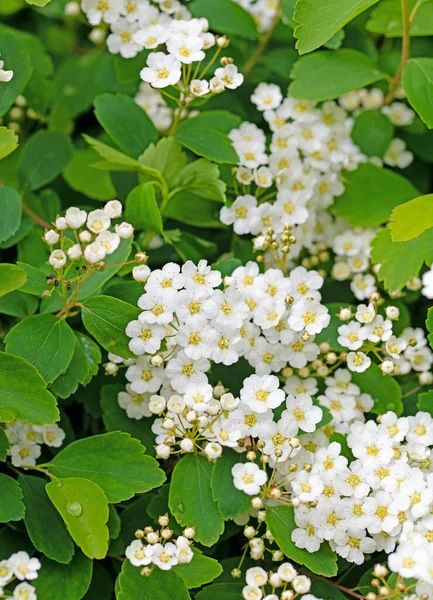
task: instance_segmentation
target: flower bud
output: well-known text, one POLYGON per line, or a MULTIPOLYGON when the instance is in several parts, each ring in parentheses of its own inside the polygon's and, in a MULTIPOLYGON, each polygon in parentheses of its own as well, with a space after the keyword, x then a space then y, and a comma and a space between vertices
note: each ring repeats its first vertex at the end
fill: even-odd
POLYGON ((194 441, 188 438, 184 438, 180 443, 180 447, 184 452, 189 453, 193 451, 194 449, 194 441))

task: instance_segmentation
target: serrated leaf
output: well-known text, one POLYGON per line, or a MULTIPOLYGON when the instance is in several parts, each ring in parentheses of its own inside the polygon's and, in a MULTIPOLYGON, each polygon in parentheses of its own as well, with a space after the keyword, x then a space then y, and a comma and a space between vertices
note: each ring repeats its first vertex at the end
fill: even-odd
POLYGON ((21 489, 17 481, 9 476, 0 473, 0 485, 2 500, 0 504, 0 523, 6 523, 12 521, 19 521, 24 517, 25 507, 22 501, 22 497, 23 497, 21 489))
POLYGON ((32 191, 37 189, 49 183, 55 179, 66 166, 71 159, 73 154, 73 147, 69 137, 60 132, 46 131, 41 130, 30 137, 24 146, 20 156, 18 171, 19 178, 21 183, 27 190, 32 191))
POLYGON ((42 425, 52 423, 59 420, 59 413, 54 396, 46 390, 46 383, 34 366, 19 357, 0 352, 0 421, 6 422, 16 419, 35 425, 42 425))
POLYGON ((409 102, 429 129, 433 128, 433 110, 432 106, 433 98, 433 58, 412 58, 405 65, 402 79, 403 87, 409 102))
POLYGON ((18 231, 21 221, 21 200, 19 194, 14 188, 0 184, 0 212, 2 216, 0 223, 0 242, 4 242, 14 235, 18 231))
POLYGON ((293 35, 298 39, 295 46, 301 55, 312 51, 326 43, 334 34, 355 17, 377 2, 377 0, 298 0, 295 6, 294 18, 297 24, 293 35), (320 19, 316 18, 318 13, 320 13, 320 19))
POLYGON ((64 521, 72 538, 87 557, 101 559, 105 557, 108 547, 109 532, 106 524, 108 520, 108 501, 102 489, 94 482, 83 478, 73 477, 69 478, 52 480, 46 486, 47 494, 64 521))
POLYGON ((74 339, 74 349, 72 358, 68 366, 67 370, 54 380, 51 386, 52 391, 58 396, 62 398, 67 398, 76 391, 80 382, 86 379, 88 372, 88 367, 86 357, 82 348, 77 339, 74 339))
POLYGON ((393 242, 404 241, 408 241, 421 235, 426 230, 433 227, 433 194, 428 194, 414 199, 398 206, 394 209, 391 215, 390 220, 391 237, 393 242))
POLYGON ((136 160, 108 145, 83 133, 83 137, 90 146, 103 158, 108 162, 99 164, 101 165, 94 164, 93 166, 104 170, 133 171, 138 171, 142 170, 142 165, 136 160), (114 166, 110 169, 110 165, 114 166))
POLYGON ((68 564, 74 555, 75 548, 72 540, 61 517, 49 499, 45 488, 46 482, 43 478, 30 475, 20 475, 19 480, 23 493, 24 501, 26 508, 24 519, 29 536, 35 548, 51 559, 59 563, 68 564))
POLYGON ((13 264, 8 264, 4 263, 0 265, 0 298, 11 292, 20 288, 25 284, 27 277, 26 272, 19 267, 13 264))
POLYGON ((5 339, 7 352, 15 355, 20 356, 35 366, 47 383, 53 382, 62 372, 66 370, 73 356, 75 340, 73 332, 65 320, 46 314, 38 314, 23 320, 10 330, 5 339))
POLYGON ((251 497, 235 488, 233 484, 232 467, 239 462, 239 454, 227 447, 219 459, 215 463, 213 467, 211 481, 213 499, 217 502, 219 512, 224 520, 233 519, 238 516, 249 512, 251 501, 251 497))
POLYGON ((129 434, 122 432, 111 432, 75 441, 61 450, 49 464, 49 468, 57 477, 82 477, 92 480, 103 490, 110 503, 116 503, 130 498, 136 493, 143 493, 160 485, 165 481, 165 473, 158 468, 158 464, 155 459, 144 454, 144 448, 137 439, 131 438, 129 434))
POLYGON ((163 571, 158 568, 154 568, 148 577, 140 575, 140 568, 134 567, 127 559, 123 563, 121 572, 116 582, 117 596, 117 600, 190 600, 190 596, 182 579, 173 570, 163 571))
POLYGON ((378 111, 368 110, 362 112, 356 116, 352 132, 352 139, 359 147, 363 153, 370 157, 374 156, 383 157, 387 150, 393 137, 394 131, 394 126, 386 116, 378 111))
POLYGON ((93 565, 92 561, 85 557, 81 552, 77 551, 71 562, 67 565, 61 564, 52 561, 44 557, 41 560, 41 568, 38 573, 38 577, 33 583, 39 598, 47 600, 81 600, 91 584, 93 565))
POLYGON ((188 589, 199 587, 216 579, 222 572, 222 567, 217 560, 211 558, 203 555, 200 551, 194 549, 194 556, 191 562, 176 565, 173 569, 176 574, 181 577, 188 589))
POLYGON ((334 200, 332 210, 337 216, 346 217, 352 225, 361 226, 368 226, 377 225, 387 222, 393 209, 397 206, 419 195, 418 191, 410 181, 393 171, 377 167, 369 163, 361 165, 354 171, 344 173, 345 192, 334 200))
POLYGON ((292 540, 291 535, 292 531, 297 527, 294 518, 294 511, 293 507, 282 505, 268 506, 266 510, 266 523, 276 542, 287 557, 300 564, 305 566, 314 573, 328 577, 334 577, 337 573, 337 555, 332 551, 327 542, 322 543, 320 549, 316 552, 310 553, 305 549, 298 548, 292 540))
POLYGON ((393 377, 383 374, 379 367, 373 362, 368 369, 362 373, 352 373, 352 382, 359 386, 362 392, 370 394, 375 402, 371 412, 375 414, 383 414, 388 411, 392 411, 399 415, 403 414, 402 392, 401 387, 393 377))
POLYGON ((138 159, 139 163, 145 166, 160 172, 172 188, 172 182, 178 172, 182 170, 187 165, 187 157, 182 148, 181 144, 172 137, 164 137, 159 140, 156 145, 151 143, 144 152, 138 159))
POLYGON ((132 224, 135 228, 146 231, 162 234, 163 230, 163 224, 160 212, 156 199, 154 185, 150 182, 138 185, 130 191, 126 199, 125 208, 125 219, 132 224))
POLYGON ((86 329, 99 343, 105 349, 124 358, 129 358, 134 357, 133 353, 129 350, 128 344, 130 340, 125 333, 126 327, 130 321, 137 319, 140 312, 138 308, 116 298, 108 296, 97 296, 85 301, 82 306, 82 315, 83 323, 86 329))
POLYGON ((294 64, 291 75, 294 81, 289 85, 289 94, 299 99, 318 101, 335 99, 346 93, 368 85, 384 78, 373 59, 360 52, 350 49, 341 49, 334 51, 321 51, 301 58, 294 64))
POLYGON ((216 543, 224 528, 224 521, 218 510, 217 505, 212 496, 211 481, 213 465, 202 455, 194 454, 183 457, 176 465, 173 471, 170 487, 169 502, 170 510, 180 525, 185 526, 193 526, 196 530, 196 540, 206 546, 210 546, 216 543))
POLYGON ((157 141, 159 136, 152 121, 147 115, 135 102, 131 97, 121 94, 105 94, 97 96, 94 103, 95 107, 95 115, 101 125, 120 149, 128 155, 136 158, 146 149, 149 144, 157 141))

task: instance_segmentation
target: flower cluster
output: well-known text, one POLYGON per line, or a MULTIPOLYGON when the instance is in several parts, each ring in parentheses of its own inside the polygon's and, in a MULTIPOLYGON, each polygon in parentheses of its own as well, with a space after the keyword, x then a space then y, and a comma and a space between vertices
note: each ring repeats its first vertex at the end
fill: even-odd
POLYGON ((37 600, 36 588, 28 582, 38 578, 38 571, 41 567, 40 561, 36 558, 31 558, 26 551, 18 551, 6 559, 0 561, 0 595, 4 598, 4 587, 13 582, 19 581, 12 593, 7 595, 14 600, 37 600))
POLYGON ((234 0, 252 15, 255 21, 258 29, 261 32, 268 32, 272 27, 278 14, 279 4, 276 0, 234 0))
POLYGON ((126 548, 125 555, 132 565, 144 567, 142 571, 142 575, 149 575, 151 571, 150 565, 154 565, 162 570, 170 570, 174 565, 190 563, 193 560, 194 556, 191 546, 191 541, 195 534, 194 528, 186 528, 181 536, 172 540, 173 530, 169 528, 169 519, 167 515, 159 517, 158 522, 162 529, 156 531, 150 526, 136 532, 136 539, 126 548))
POLYGON ((300 600, 322 600, 309 592, 311 589, 311 582, 310 578, 297 572, 293 565, 289 562, 284 562, 277 568, 276 572, 268 571, 260 567, 254 567, 247 569, 245 576, 247 585, 242 589, 242 597, 246 600, 292 600, 296 597, 300 600))
POLYGON ((41 454, 41 446, 44 444, 50 447, 57 448, 61 446, 65 437, 65 432, 57 424, 53 424, 41 426, 35 426, 19 421, 13 421, 5 424, 5 433, 8 439, 10 446, 8 450, 8 454, 11 458, 12 465, 16 467, 28 466, 32 466, 36 465, 36 460, 41 454))

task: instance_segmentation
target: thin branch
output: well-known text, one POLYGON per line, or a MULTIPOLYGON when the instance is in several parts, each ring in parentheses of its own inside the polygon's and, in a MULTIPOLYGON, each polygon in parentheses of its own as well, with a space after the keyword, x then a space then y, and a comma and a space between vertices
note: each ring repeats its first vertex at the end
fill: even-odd
POLYGON ((260 59, 280 19, 280 4, 278 1, 277 11, 271 26, 269 30, 262 36, 257 47, 255 51, 243 68, 241 73, 245 76, 248 75, 251 70, 255 67, 257 63, 260 59))
POLYGON ((46 229, 51 229, 52 227, 51 225, 40 217, 33 211, 23 202, 22 205, 23 211, 32 219, 37 223, 46 229))

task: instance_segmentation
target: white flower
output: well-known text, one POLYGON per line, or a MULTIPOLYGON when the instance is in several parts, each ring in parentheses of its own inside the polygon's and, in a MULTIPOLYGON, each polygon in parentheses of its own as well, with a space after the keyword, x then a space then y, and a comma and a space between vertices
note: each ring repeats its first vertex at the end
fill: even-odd
POLYGON ((100 242, 94 242, 87 245, 84 251, 84 257, 88 262, 93 264, 98 262, 104 259, 106 254, 105 249, 100 242))
POLYGON ((14 71, 10 70, 5 70, 3 69, 4 65, 4 61, 0 60, 0 82, 10 82, 14 75, 14 71))
POLYGON ((193 95, 198 97, 205 96, 208 92, 209 94, 209 82, 206 80, 201 80, 195 79, 191 81, 190 86, 190 90, 193 95))
POLYGON ((60 237, 60 236, 57 232, 53 230, 48 230, 44 235, 44 239, 48 244, 52 245, 57 243, 60 237))
POLYGON ((66 255, 62 250, 58 249, 53 251, 50 255, 48 262, 53 268, 57 270, 62 268, 66 263, 67 259, 66 255))
POLYGON ((57 448, 61 446, 65 438, 65 431, 56 424, 52 424, 50 425, 46 425, 40 428, 43 438, 43 442, 48 446, 57 448))
POLYGON ((133 36, 139 27, 138 23, 132 23, 127 19, 123 17, 120 17, 111 24, 111 29, 112 33, 108 36, 106 41, 109 52, 116 54, 120 53, 123 58, 134 58, 141 49, 142 51, 142 46, 134 41, 133 36))
POLYGON ((144 546, 141 540, 135 540, 125 549, 125 555, 130 561, 132 565, 137 566, 144 566, 149 564, 152 562, 153 550, 153 546, 144 546))
POLYGON ((162 570, 170 570, 174 565, 178 564, 177 553, 178 550, 175 544, 169 542, 164 545, 157 543, 152 546, 152 562, 162 570))
POLYGON ((382 113, 386 115, 393 124, 399 126, 409 125, 413 122, 415 115, 414 111, 408 107, 404 103, 398 102, 394 102, 388 106, 384 106, 382 109, 382 113))
POLYGON ((268 574, 263 568, 259 567, 254 567, 247 569, 245 576, 248 585, 261 587, 265 585, 268 581, 268 574))
POLYGON ((115 231, 120 238, 123 239, 128 239, 132 237, 134 233, 134 227, 130 224, 126 222, 122 222, 121 224, 117 224, 115 227, 115 231))
POLYGON ((391 142, 383 158, 385 164, 393 167, 397 167, 401 169, 405 168, 411 164, 413 160, 413 154, 406 150, 406 143, 402 140, 398 138, 394 138, 391 142))
POLYGON ((0 563, 0 588, 1 588, 7 584, 13 576, 13 571, 11 566, 8 560, 1 560, 0 563))
POLYGON ((125 332, 128 337, 132 338, 128 345, 131 351, 136 355, 141 355, 145 353, 152 354, 156 353, 159 349, 162 341, 166 334, 166 330, 163 326, 155 324, 150 325, 139 320, 130 321, 127 326, 125 332))
POLYGON ((260 491, 261 486, 267 481, 267 473, 254 463, 236 463, 232 468, 233 482, 234 486, 238 489, 249 495, 257 495, 260 491))
POLYGON ((161 44, 165 43, 170 36, 170 32, 164 27, 160 24, 152 24, 145 28, 139 30, 133 34, 133 41, 146 49, 155 49, 161 44))
POLYGON ((264 413, 270 408, 275 408, 281 405, 284 400, 284 391, 279 389, 279 382, 277 377, 273 375, 267 375, 261 376, 255 375, 251 375, 244 380, 240 395, 241 401, 247 406, 257 413, 264 413))
POLYGON ((330 324, 330 316, 327 308, 316 301, 302 300, 293 304, 291 313, 288 320, 290 327, 295 331, 301 331, 304 330, 311 335, 317 334, 330 324))
POLYGON ((261 111, 277 108, 281 103, 282 99, 282 95, 281 90, 279 86, 274 84, 260 83, 255 89, 251 97, 251 101, 256 105, 257 109, 261 111))
POLYGON ((68 256, 71 260, 75 260, 79 259, 82 255, 82 250, 80 244, 77 243, 70 247, 67 251, 68 256))
POLYGON ((16 586, 13 593, 13 600, 37 600, 36 589, 35 587, 31 585, 26 582, 23 582, 16 586))
POLYGON ((75 207, 71 207, 66 210, 65 217, 66 222, 71 228, 76 229, 80 228, 86 222, 87 216, 86 211, 80 209, 75 207))
POLYGON ((303 575, 298 575, 293 579, 292 584, 293 588, 296 592, 300 594, 304 594, 308 592, 310 590, 311 586, 311 581, 307 576, 303 575))
POLYGON ((314 405, 310 396, 304 392, 295 397, 291 395, 288 396, 286 402, 287 409, 282 413, 281 418, 285 419, 289 417, 295 420, 297 426, 305 432, 311 432, 315 431, 317 423, 319 423, 322 418, 323 412, 320 407, 314 405))
POLYGON ((9 559, 9 564, 13 571, 15 577, 21 581, 26 580, 32 580, 38 578, 38 571, 41 567, 40 561, 36 558, 31 558, 26 551, 20 551, 19 552, 12 554, 9 559))
POLYGON ((422 294, 429 299, 433 299, 433 268, 430 268, 430 270, 425 272, 422 277, 422 286, 423 284, 422 294))
POLYGON ((95 243, 99 243, 104 249, 106 254, 110 255, 117 249, 120 243, 120 237, 115 233, 108 231, 102 231, 96 238, 95 243))
POLYGON ((209 442, 211 443, 206 444, 204 450, 209 459, 214 460, 220 457, 221 455, 223 450, 222 446, 218 443, 214 442, 209 442))
POLYGON ((356 372, 362 372, 366 370, 371 365, 371 360, 365 353, 361 352, 349 352, 347 356, 347 364, 350 370, 356 372))
POLYGON ((122 0, 82 0, 82 9, 85 13, 91 25, 99 25, 103 21, 107 23, 111 23, 119 17, 123 4, 122 0))
POLYGON ((242 74, 238 72, 238 69, 234 64, 230 64, 226 66, 216 69, 215 73, 215 77, 222 81, 225 87, 229 89, 235 89, 241 85, 242 85, 244 78, 242 74))
POLYGON ((170 54, 183 64, 189 64, 201 61, 205 58, 205 54, 202 49, 203 47, 203 41, 200 37, 192 35, 184 35, 181 34, 177 35, 171 36, 167 42, 167 48, 170 54))
POLYGON ((147 59, 147 66, 140 71, 140 76, 143 81, 150 83, 153 87, 162 88, 178 83, 181 77, 181 62, 171 55, 167 55, 161 52, 156 52, 149 55, 147 59))
POLYGON ((144 265, 139 265, 133 268, 132 273, 134 279, 139 282, 144 283, 147 281, 149 276, 151 272, 150 268, 147 265, 143 264, 144 265))
POLYGON ((253 223, 253 219, 257 213, 257 199, 251 195, 247 195, 243 196, 238 196, 233 204, 229 207, 224 206, 220 212, 220 218, 222 222, 227 225, 233 225, 234 232, 240 235, 251 233, 251 227, 253 223))
POLYGON ((116 200, 112 200, 112 201, 107 202, 105 206, 104 205, 104 210, 110 218, 110 219, 114 219, 120 217, 122 214, 122 205, 120 201, 116 200))
POLYGON ((87 218, 87 225, 88 229, 95 233, 99 234, 101 232, 107 230, 110 226, 111 220, 107 213, 102 209, 98 209, 88 213, 87 218))

